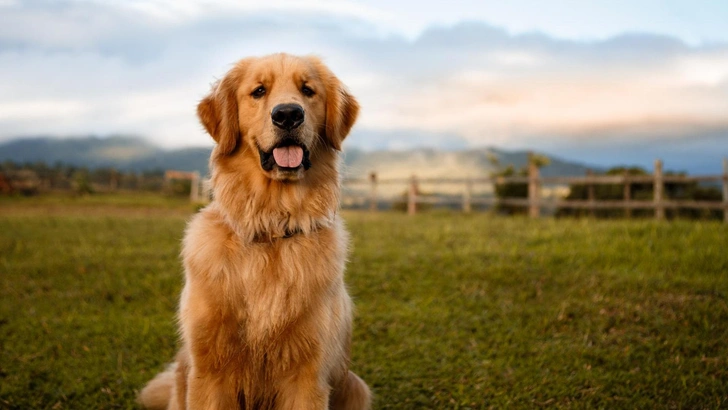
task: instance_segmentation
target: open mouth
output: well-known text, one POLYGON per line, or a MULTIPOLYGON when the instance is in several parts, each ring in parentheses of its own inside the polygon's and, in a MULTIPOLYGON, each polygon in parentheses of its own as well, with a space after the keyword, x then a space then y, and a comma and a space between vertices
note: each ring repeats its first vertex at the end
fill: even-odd
POLYGON ((293 139, 287 138, 275 145, 273 149, 267 152, 258 147, 260 158, 262 168, 266 171, 272 171, 274 166, 283 171, 297 171, 301 166, 305 170, 309 169, 311 165, 309 157, 310 153, 306 147, 293 139))

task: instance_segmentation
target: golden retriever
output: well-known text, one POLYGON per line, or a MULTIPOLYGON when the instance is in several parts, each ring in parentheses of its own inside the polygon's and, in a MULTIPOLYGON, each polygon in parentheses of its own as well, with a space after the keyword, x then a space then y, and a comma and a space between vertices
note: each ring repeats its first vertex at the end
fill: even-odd
POLYGON ((338 212, 340 191, 338 150, 357 118, 359 105, 333 73, 317 58, 277 54, 259 58, 247 58, 239 61, 198 105, 197 112, 203 126, 216 142, 210 160, 213 201, 189 222, 182 249, 186 283, 180 297, 179 320, 182 345, 173 365, 152 379, 139 395, 140 404, 151 409, 369 409, 372 396, 366 384, 348 369, 352 323, 352 303, 345 287, 343 274, 348 250, 348 237, 338 212))

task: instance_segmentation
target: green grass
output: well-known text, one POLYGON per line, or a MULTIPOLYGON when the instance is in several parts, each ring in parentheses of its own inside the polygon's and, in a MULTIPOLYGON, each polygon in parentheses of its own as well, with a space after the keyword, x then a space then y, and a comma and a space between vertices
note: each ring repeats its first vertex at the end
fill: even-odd
POLYGON ((199 204, 190 204, 189 199, 182 196, 159 195, 155 193, 131 192, 123 194, 109 194, 77 195, 69 193, 38 196, 0 196, 0 215, 28 215, 33 216, 41 214, 66 216, 71 215, 117 215, 121 216, 138 215, 167 214, 171 213, 186 214, 198 208, 199 204))
MULTIPOLYGON (((352 368, 368 382, 376 394, 376 409, 455 408, 726 408, 728 399, 728 227, 720 223, 694 222, 657 223, 646 221, 539 220, 441 213, 419 215, 344 213, 353 236, 353 250, 346 276, 357 307, 352 368)), ((152 214, 131 210, 125 215, 113 199, 101 204, 63 204, 69 211, 45 215, 44 207, 34 214, 0 204, 0 408, 135 408, 135 392, 173 357, 177 342, 174 314, 182 277, 177 250, 189 212, 163 210, 152 214)))

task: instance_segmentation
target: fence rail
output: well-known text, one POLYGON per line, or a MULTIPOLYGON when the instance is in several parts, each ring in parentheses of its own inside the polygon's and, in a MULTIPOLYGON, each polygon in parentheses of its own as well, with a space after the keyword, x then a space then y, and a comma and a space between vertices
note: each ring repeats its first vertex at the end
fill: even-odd
POLYGON ((655 218, 659 220, 666 219, 665 210, 673 209, 723 210, 724 220, 728 224, 728 159, 723 160, 723 174, 691 176, 681 175, 664 175, 662 160, 655 160, 653 175, 595 175, 590 172, 585 176, 560 176, 542 177, 536 164, 532 162, 528 167, 528 175, 507 177, 501 176, 474 178, 419 178, 414 175, 409 178, 380 179, 376 173, 371 173, 367 179, 348 179, 343 182, 345 187, 369 185, 369 194, 349 195, 348 198, 366 199, 369 203, 369 209, 375 211, 380 200, 378 187, 382 185, 407 185, 406 204, 407 212, 414 215, 417 211, 417 204, 460 204, 463 212, 471 212, 474 205, 504 205, 525 207, 530 218, 539 218, 542 214, 541 209, 545 207, 588 210, 623 209, 629 218, 633 209, 651 209, 655 211, 655 218), (665 194, 665 184, 686 184, 688 183, 722 183, 722 201, 675 200, 667 198, 665 194), (494 190, 497 185, 510 184, 528 184, 528 198, 473 198, 473 188, 475 184, 491 184, 494 190), (542 185, 584 185, 587 189, 587 200, 547 199, 542 198, 542 185), (453 198, 439 198, 420 195, 418 188, 420 184, 463 184, 463 190, 460 200, 453 198), (595 189, 599 185, 623 185, 623 200, 596 200, 595 189), (631 186, 634 184, 653 184, 653 200, 633 200, 631 186))

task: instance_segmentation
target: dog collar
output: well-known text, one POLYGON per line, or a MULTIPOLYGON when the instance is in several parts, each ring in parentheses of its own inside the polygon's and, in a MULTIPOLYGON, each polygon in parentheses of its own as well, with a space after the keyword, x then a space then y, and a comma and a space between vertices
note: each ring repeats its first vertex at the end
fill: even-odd
MULTIPOLYGON (((260 233, 255 235, 253 239, 253 243, 271 243, 279 239, 287 239, 303 233, 303 231, 299 228, 292 230, 287 229, 283 235, 273 235, 269 233, 260 233)), ((318 231, 318 226, 317 225, 312 232, 318 231)))

